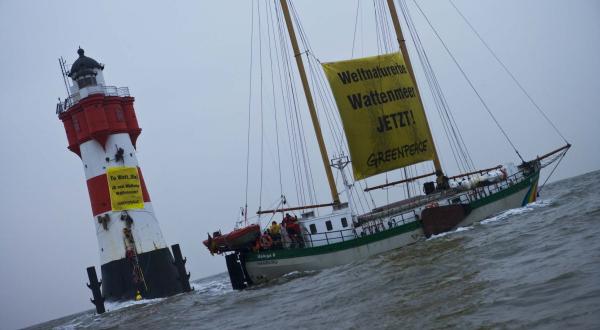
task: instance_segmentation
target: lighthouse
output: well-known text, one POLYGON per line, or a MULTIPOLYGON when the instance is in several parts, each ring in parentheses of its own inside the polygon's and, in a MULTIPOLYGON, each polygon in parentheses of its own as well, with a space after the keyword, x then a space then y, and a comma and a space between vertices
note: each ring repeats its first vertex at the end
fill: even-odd
POLYGON ((104 65, 85 55, 84 50, 79 47, 77 59, 67 72, 63 60, 61 64, 69 97, 57 105, 57 113, 64 126, 68 142, 68 149, 81 158, 90 200, 93 217, 92 222, 95 227, 101 264, 102 294, 106 300, 134 299, 139 293, 145 298, 164 297, 183 292, 185 288, 170 250, 166 243, 154 212, 151 199, 136 154, 136 143, 141 132, 134 109, 134 100, 127 87, 106 86, 103 74, 104 65))

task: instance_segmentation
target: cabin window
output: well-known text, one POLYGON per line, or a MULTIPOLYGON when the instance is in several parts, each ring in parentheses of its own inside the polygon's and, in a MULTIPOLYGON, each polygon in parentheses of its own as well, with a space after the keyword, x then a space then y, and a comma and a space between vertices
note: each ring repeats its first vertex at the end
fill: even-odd
POLYGON ((332 224, 332 222, 328 220, 328 221, 325 222, 327 230, 329 231, 333 229, 332 224))
POLYGON ((344 228, 348 227, 348 223, 346 218, 344 217, 345 218, 341 218, 341 224, 343 228, 344 228))
POLYGON ((309 229, 310 227, 310 233, 312 234, 316 234, 317 232, 316 225, 314 224, 310 224, 309 229))

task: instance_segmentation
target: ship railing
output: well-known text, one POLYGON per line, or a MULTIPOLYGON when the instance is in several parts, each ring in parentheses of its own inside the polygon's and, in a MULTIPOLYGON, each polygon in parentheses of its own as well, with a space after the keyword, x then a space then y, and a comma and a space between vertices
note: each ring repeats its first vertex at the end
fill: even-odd
MULTIPOLYGON (((387 215, 374 219, 366 221, 359 225, 355 225, 353 228, 317 233, 304 232, 303 235, 304 240, 303 247, 310 247, 323 246, 331 244, 343 242, 375 234, 417 221, 419 219, 420 207, 402 212, 391 212, 387 215)), ((503 180, 454 195, 446 199, 447 204, 467 204, 474 201, 500 192, 516 184, 521 182, 529 177, 523 171, 520 171, 507 177, 503 180)), ((300 247, 302 244, 288 244, 285 248, 293 248, 300 247)))
POLYGON ((94 94, 103 94, 106 96, 110 96, 129 97, 130 93, 128 87, 121 87, 111 86, 97 85, 95 86, 89 86, 85 87, 85 93, 80 92, 74 93, 70 95, 63 101, 58 103, 56 107, 56 114, 60 114, 79 102, 81 99, 94 94))
POLYGON ((507 189, 512 186, 525 180, 528 176, 524 172, 520 170, 502 180, 483 186, 472 189, 468 191, 462 192, 446 199, 448 204, 467 204, 472 202, 495 194, 507 189))
POLYGON ((358 237, 356 232, 353 228, 344 229, 335 231, 331 231, 320 233, 304 233, 304 241, 305 247, 313 247, 326 245, 343 242, 355 239, 358 237))
POLYGON ((312 233, 306 232, 303 234, 305 247, 312 247, 321 246, 343 242, 375 234, 404 225, 416 221, 418 217, 414 209, 406 212, 393 214, 393 215, 375 220, 368 221, 347 229, 317 233, 312 233))

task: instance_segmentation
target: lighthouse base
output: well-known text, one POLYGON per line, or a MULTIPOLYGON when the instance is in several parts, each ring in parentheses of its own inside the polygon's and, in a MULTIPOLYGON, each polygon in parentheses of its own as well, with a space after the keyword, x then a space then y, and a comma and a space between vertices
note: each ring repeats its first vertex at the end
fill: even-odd
POLYGON ((134 299, 137 291, 139 291, 145 299, 165 297, 183 292, 183 289, 178 278, 178 273, 171 251, 167 248, 160 249, 138 254, 138 263, 142 271, 144 281, 135 281, 134 269, 134 265, 132 261, 126 258, 109 262, 101 266, 102 280, 102 294, 107 301, 130 300, 134 299))

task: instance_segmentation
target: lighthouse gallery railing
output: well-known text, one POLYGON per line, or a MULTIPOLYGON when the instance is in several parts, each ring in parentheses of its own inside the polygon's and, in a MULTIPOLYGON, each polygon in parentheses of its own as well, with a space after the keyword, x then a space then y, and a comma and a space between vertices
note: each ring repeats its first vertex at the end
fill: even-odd
POLYGON ((94 94, 103 94, 107 96, 113 96, 126 97, 130 96, 128 87, 105 86, 101 85, 91 86, 85 87, 86 93, 82 96, 82 92, 79 92, 72 94, 63 101, 58 103, 56 107, 56 114, 59 114, 67 110, 72 106, 80 101, 84 97, 94 94))

